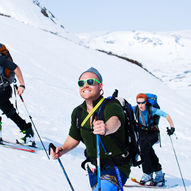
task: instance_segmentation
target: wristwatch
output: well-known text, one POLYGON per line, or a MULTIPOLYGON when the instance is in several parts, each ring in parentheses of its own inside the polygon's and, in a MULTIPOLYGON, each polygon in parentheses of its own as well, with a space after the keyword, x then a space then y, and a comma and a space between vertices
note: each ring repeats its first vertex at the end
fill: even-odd
POLYGON ((23 87, 25 90, 25 85, 19 85, 19 87, 23 87))

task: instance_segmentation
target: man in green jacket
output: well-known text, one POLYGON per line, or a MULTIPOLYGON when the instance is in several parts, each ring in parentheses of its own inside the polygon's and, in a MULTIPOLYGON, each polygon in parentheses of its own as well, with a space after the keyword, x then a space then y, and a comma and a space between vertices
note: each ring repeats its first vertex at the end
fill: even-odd
POLYGON ((97 119, 96 117, 100 107, 96 108, 101 102, 104 99, 102 95, 103 91, 102 76, 95 68, 91 67, 80 75, 78 83, 81 97, 85 100, 82 104, 75 108, 72 113, 72 119, 69 134, 65 142, 61 147, 57 147, 55 152, 51 151, 53 159, 56 159, 76 147, 81 141, 85 144, 86 148, 85 155, 87 158, 83 164, 84 168, 88 171, 90 183, 92 190, 94 191, 98 190, 97 178, 96 147, 96 135, 100 135, 101 140, 104 146, 100 146, 101 170, 101 189, 105 191, 115 191, 119 190, 119 182, 122 182, 122 185, 124 185, 129 175, 130 171, 130 160, 126 151, 118 146, 112 137, 114 136, 118 139, 125 144, 125 118, 123 110, 121 106, 115 102, 111 101, 105 105, 103 113, 103 119, 97 119), (80 111, 80 120, 82 123, 76 125, 76 117, 80 111), (92 110, 96 110, 85 123, 84 120, 88 114, 92 112, 92 110), (118 176, 116 174, 116 167, 119 171, 118 176))

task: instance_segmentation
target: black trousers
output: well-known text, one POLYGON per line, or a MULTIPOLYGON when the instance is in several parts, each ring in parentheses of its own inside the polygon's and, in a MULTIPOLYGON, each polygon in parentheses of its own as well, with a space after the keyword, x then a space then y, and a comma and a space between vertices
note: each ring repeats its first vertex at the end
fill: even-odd
POLYGON ((140 134, 140 143, 141 153, 141 157, 143 161, 142 165, 142 169, 144 173, 149 174, 158 171, 162 169, 161 165, 157 156, 155 153, 154 149, 152 147, 158 140, 158 131, 149 132, 147 131, 142 131, 141 129, 140 134))
POLYGON ((4 88, 1 87, 0 90, 0 109, 2 110, 3 114, 4 114, 14 122, 20 129, 21 131, 26 130, 27 126, 26 121, 21 118, 16 112, 16 110, 13 105, 10 101, 9 99, 11 98, 12 94, 12 90, 11 86, 8 86, 4 88))

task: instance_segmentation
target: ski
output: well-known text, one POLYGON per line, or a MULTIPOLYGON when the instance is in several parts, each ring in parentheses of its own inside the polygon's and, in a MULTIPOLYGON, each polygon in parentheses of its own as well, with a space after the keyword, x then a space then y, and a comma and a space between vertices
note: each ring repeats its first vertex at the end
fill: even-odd
POLYGON ((21 145, 14 143, 13 143, 6 141, 2 141, 1 140, 0 145, 6 148, 14 149, 17 150, 24 151, 28 152, 35 153, 35 150, 33 149, 27 148, 25 148, 29 146, 24 147, 26 146, 23 145, 21 145))
POLYGON ((4 140, 2 140, 4 144, 5 143, 16 145, 19 145, 25 147, 34 148, 39 149, 39 148, 35 146, 27 145, 20 143, 16 140, 16 142, 14 142, 2 139, 4 140))
POLYGON ((157 185, 159 186, 155 185, 157 186, 149 185, 144 185, 140 184, 140 183, 137 179, 133 178, 131 178, 131 181, 137 184, 135 185, 124 185, 124 187, 132 187, 147 188, 160 189, 164 189, 173 188, 178 186, 178 184, 170 185, 157 185))
POLYGON ((135 184, 129 185, 131 184, 127 185, 124 185, 124 188, 144 188, 159 189, 168 189, 173 188, 178 186, 178 184, 172 185, 157 186, 153 186, 141 185, 135 184))
POLYGON ((141 185, 135 184, 131 184, 133 185, 124 185, 125 188, 147 188, 160 189, 164 189, 164 187, 152 186, 141 185))

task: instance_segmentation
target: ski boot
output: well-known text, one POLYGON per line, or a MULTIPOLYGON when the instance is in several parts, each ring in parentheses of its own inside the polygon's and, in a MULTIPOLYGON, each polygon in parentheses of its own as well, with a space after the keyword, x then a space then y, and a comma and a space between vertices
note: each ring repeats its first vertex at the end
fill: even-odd
POLYGON ((149 174, 143 173, 143 175, 140 181, 141 186, 142 185, 146 185, 150 184, 151 181, 152 183, 153 179, 153 173, 149 174))
POLYGON ((18 144, 20 144, 27 145, 32 147, 36 147, 36 145, 34 137, 34 132, 33 132, 31 123, 27 123, 27 129, 26 129, 22 131, 21 130, 22 136, 22 137, 16 140, 18 144))
POLYGON ((156 175, 152 182, 151 183, 152 186, 162 186, 160 187, 164 186, 165 182, 164 175, 166 174, 162 172, 162 170, 158 171, 155 172, 156 175))

